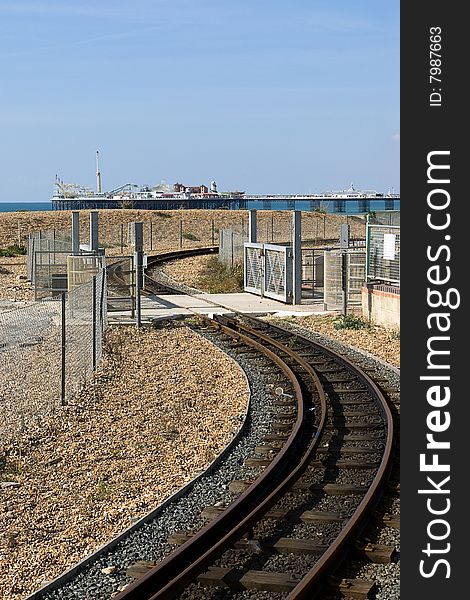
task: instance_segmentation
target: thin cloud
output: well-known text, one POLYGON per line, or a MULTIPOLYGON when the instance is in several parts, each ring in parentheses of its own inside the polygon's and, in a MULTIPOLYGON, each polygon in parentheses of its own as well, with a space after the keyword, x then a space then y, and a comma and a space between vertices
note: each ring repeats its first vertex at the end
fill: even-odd
POLYGON ((400 133, 394 133, 391 137, 392 140, 395 141, 400 141, 400 133))

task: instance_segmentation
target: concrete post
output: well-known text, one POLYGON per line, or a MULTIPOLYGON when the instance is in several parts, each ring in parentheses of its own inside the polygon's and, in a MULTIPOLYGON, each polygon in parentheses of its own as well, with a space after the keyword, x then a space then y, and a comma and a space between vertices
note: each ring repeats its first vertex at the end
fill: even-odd
POLYGON ((98 212, 93 210, 90 214, 90 236, 89 250, 93 252, 98 252, 98 247, 99 243, 98 238, 98 212))
POLYGON ((301 211, 292 211, 292 240, 293 262, 293 267, 292 271, 293 279, 293 305, 301 303, 302 266, 301 232, 301 211))
POLYGON ((257 243, 257 212, 254 208, 249 211, 248 235, 248 243, 257 243))
POLYGON ((72 211, 72 255, 78 255, 80 250, 80 244, 79 215, 79 211, 72 211))

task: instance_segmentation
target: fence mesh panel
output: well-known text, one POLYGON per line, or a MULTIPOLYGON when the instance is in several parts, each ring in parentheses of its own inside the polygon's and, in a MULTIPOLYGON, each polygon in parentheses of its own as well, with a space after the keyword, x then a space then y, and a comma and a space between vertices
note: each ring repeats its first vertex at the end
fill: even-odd
POLYGON ((219 231, 219 261, 228 267, 232 267, 235 265, 239 265, 243 264, 244 243, 248 241, 248 236, 243 233, 236 232, 230 229, 223 229, 219 231))
MULTIPOLYGON (((31 305, 0 313, 0 405, 2 418, 0 422, 0 441, 8 443, 36 424, 44 417, 53 413, 61 404, 62 310, 61 299, 40 300, 31 305)), ((95 278, 70 292, 67 298, 65 312, 65 396, 69 402, 92 375, 93 365, 97 365, 101 359, 103 338, 107 323, 106 298, 106 270, 101 270, 95 278)))
MULTIPOLYGON (((343 302, 342 287, 342 254, 340 250, 329 250, 324 252, 324 303, 329 308, 341 307, 343 302)), ((348 250, 346 253, 347 301, 348 307, 357 307, 361 305, 362 299, 362 287, 365 281, 365 252, 360 250, 348 250)))
POLYGON ((286 295, 286 256, 285 251, 280 251, 269 249, 265 249, 266 279, 266 293, 282 296, 286 295))
POLYGON ((396 226, 389 226, 370 224, 367 229, 368 243, 367 276, 368 281, 378 280, 379 281, 399 285, 400 281, 400 227, 396 226))
POLYGON ((36 423, 40 418, 52 413, 60 403, 61 311, 60 301, 52 300, 44 300, 29 306, 17 308, 7 312, 0 313, 0 404, 2 417, 0 421, 0 441, 7 443, 22 433, 27 426, 36 423))
POLYGON ((245 289, 259 293, 261 293, 263 288, 263 264, 262 247, 245 247, 245 270, 244 274, 245 280, 245 289))

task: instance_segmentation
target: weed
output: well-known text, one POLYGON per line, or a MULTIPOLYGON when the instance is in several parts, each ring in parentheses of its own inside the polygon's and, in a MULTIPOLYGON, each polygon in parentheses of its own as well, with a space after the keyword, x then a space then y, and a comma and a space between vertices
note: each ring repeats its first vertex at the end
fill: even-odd
POLYGON ((231 268, 227 267, 223 264, 219 262, 217 257, 213 256, 207 262, 200 275, 196 284, 198 288, 211 293, 230 293, 243 291, 243 267, 240 265, 235 265, 231 268))
POLYGON ((27 252, 25 247, 14 244, 15 245, 11 245, 6 248, 0 248, 0 256, 7 257, 11 257, 19 255, 25 255, 27 252))
POLYGON ((335 329, 351 329, 356 330, 369 328, 368 323, 361 318, 356 316, 347 314, 348 315, 342 315, 333 320, 333 325, 335 329))
POLYGON ((159 217, 162 218, 172 218, 172 215, 168 213, 161 211, 154 211, 154 214, 159 217))
POLYGON ((392 341, 400 341, 400 329, 396 329, 398 330, 392 330, 389 335, 389 339, 392 341))
POLYGON ((109 497, 111 493, 111 489, 106 477, 100 477, 97 483, 95 492, 93 496, 95 500, 103 500, 109 497))
POLYGON ((290 336, 286 342, 286 345, 290 348, 292 349, 295 345, 297 340, 296 336, 290 336))
POLYGON ((192 241, 200 241, 198 237, 192 233, 190 232, 184 232, 182 235, 183 238, 192 241))

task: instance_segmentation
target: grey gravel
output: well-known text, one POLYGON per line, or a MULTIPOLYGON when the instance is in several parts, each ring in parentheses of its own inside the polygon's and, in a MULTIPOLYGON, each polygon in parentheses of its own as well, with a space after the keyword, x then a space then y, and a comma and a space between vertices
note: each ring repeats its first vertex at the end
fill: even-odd
POLYGON ((176 531, 185 530, 197 530, 204 522, 199 515, 203 508, 218 503, 225 505, 230 503, 234 496, 228 491, 228 484, 234 479, 244 479, 247 475, 247 469, 243 467, 244 458, 250 455, 266 433, 270 430, 270 423, 278 411, 268 390, 268 385, 272 379, 264 378, 258 369, 254 368, 250 359, 234 352, 227 343, 207 331, 203 334, 236 360, 246 372, 251 391, 251 401, 246 426, 239 440, 211 474, 201 478, 194 483, 186 495, 168 506, 155 520, 141 527, 118 545, 114 550, 88 565, 59 588, 46 593, 37 594, 34 598, 52 600, 64 600, 92 598, 96 600, 107 600, 121 586, 131 580, 125 575, 126 568, 137 561, 142 560, 157 562, 169 554, 174 547, 166 542, 168 535, 176 531), (103 568, 117 566, 116 571, 108 575, 102 572, 103 568))

